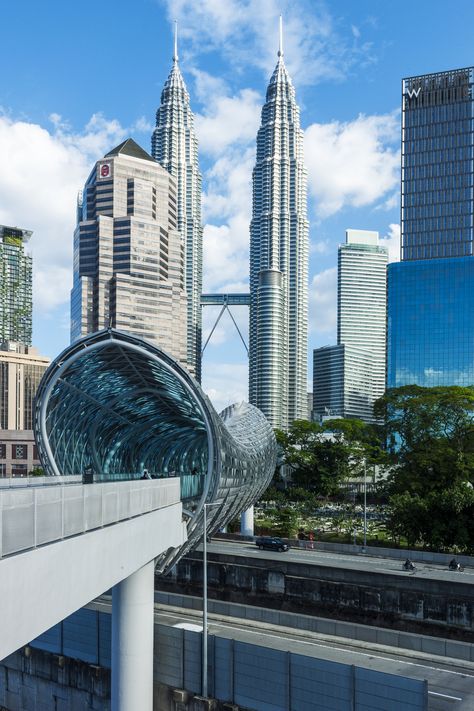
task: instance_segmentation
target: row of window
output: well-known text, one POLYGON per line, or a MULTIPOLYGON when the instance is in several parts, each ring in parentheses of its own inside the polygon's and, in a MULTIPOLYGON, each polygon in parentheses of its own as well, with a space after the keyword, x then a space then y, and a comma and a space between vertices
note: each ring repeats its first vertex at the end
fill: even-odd
POLYGON ((27 460, 29 453, 33 460, 38 460, 38 456, 36 444, 29 444, 25 443, 21 444, 11 443, 0 443, 0 459, 7 460, 5 459, 20 460, 27 460))

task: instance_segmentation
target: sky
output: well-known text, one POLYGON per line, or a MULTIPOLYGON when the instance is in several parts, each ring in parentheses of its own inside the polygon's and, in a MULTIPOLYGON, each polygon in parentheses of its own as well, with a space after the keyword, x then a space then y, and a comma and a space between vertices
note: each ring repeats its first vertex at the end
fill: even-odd
MULTIPOLYGON (((178 20, 180 66, 190 94, 199 144, 199 160, 203 176, 204 292, 247 291, 251 180, 256 136, 267 85, 277 60, 279 15, 283 14, 285 63, 295 86, 304 132, 305 160, 308 171, 308 215, 310 223, 309 306, 309 363, 315 347, 335 343, 337 246, 344 241, 346 228, 378 230, 393 262, 399 254, 400 130, 401 78, 474 64, 471 29, 474 25, 474 3, 470 0, 346 0, 84 0, 77 4, 60 0, 0 0, 0 25, 4 28, 0 69, 0 223, 34 230, 30 245, 34 261, 34 304, 33 343, 43 355, 54 357, 69 344, 69 294, 72 283, 72 250, 76 197, 95 162, 129 135, 148 151, 161 91, 172 65, 174 19, 178 20)), ((218 409, 247 398, 247 356, 229 316, 225 314, 204 353, 203 385, 218 409)), ((220 310, 207 306, 203 313, 204 341, 220 310)), ((246 338, 248 327, 245 307, 232 310, 246 338)))

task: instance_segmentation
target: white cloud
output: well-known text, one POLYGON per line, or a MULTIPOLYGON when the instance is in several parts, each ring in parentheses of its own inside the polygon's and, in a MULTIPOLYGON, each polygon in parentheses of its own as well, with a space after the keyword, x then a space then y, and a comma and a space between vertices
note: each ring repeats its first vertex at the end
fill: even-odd
POLYGON ((189 69, 190 74, 194 77, 194 93, 197 100, 204 105, 210 103, 216 96, 227 95, 228 93, 228 87, 225 81, 221 77, 217 77, 192 65, 189 69))
POLYGON ((203 216, 206 223, 204 229, 204 288, 208 291, 224 291, 233 284, 245 282, 248 277, 249 228, 252 201, 251 190, 251 173, 254 160, 254 148, 243 149, 230 146, 218 160, 214 163, 205 176, 207 191, 203 196, 203 216))
POLYGON ((315 337, 318 342, 318 346, 331 342, 335 343, 336 339, 337 305, 337 267, 331 267, 315 275, 312 280, 309 289, 309 330, 315 337))
POLYGON ((373 61, 371 45, 362 38, 360 28, 355 32, 351 25, 331 15, 323 2, 316 3, 312 0, 302 0, 298 3, 273 0, 210 0, 165 0, 170 21, 178 19, 180 37, 183 46, 179 51, 186 59, 205 52, 220 52, 238 72, 242 66, 258 66, 267 76, 276 63, 278 44, 278 18, 282 12, 284 19, 284 43, 285 61, 291 74, 300 86, 314 84, 324 78, 343 79, 355 63, 363 66, 373 61))
POLYGON ((396 262, 400 260, 400 224, 391 223, 389 227, 388 233, 380 239, 380 245, 388 248, 389 252, 388 258, 389 262, 396 262))
POLYGON ((44 315, 59 305, 68 302, 72 278, 72 237, 75 224, 75 208, 77 192, 82 186, 95 160, 123 139, 125 131, 117 121, 109 121, 99 114, 93 115, 84 130, 75 134, 57 113, 50 116, 53 127, 52 132, 34 123, 16 120, 6 115, 0 115, 0 152, 3 168, 0 172, 0 192, 2 199, 0 210, 0 223, 19 226, 34 230, 30 245, 34 260, 34 297, 35 308, 38 313, 44 315))
POLYGON ((225 95, 215 96, 209 106, 208 112, 203 115, 197 114, 195 119, 196 123, 196 131, 199 141, 200 151, 211 155, 222 154, 223 150, 232 144, 246 144, 250 141, 254 141, 258 129, 262 100, 259 94, 251 89, 242 89, 237 95, 230 97, 225 95))
POLYGON ((352 122, 340 122, 336 121, 326 124, 312 124, 305 132, 305 159, 308 169, 308 182, 310 192, 315 199, 317 212, 320 217, 327 217, 346 206, 359 207, 371 204, 393 190, 399 180, 399 151, 397 146, 399 138, 399 123, 397 111, 389 114, 368 116, 361 115, 352 122))
POLYGON ((247 364, 209 363, 204 362, 203 367, 203 385, 206 393, 210 398, 213 403, 215 408, 219 412, 230 404, 248 401, 248 368, 247 364))

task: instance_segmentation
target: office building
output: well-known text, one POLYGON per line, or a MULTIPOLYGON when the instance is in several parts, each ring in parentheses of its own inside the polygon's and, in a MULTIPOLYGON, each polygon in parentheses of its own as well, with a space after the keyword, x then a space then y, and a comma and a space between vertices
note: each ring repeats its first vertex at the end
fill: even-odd
POLYGON ((474 67, 414 77, 402 81, 402 102, 401 263, 389 265, 388 278, 388 319, 387 386, 392 387, 413 384, 425 386, 474 384, 474 265, 473 254, 474 110, 473 87, 474 67))
POLYGON ((10 341, 15 341, 27 345, 31 345, 32 339, 32 258, 24 249, 32 234, 31 231, 16 227, 0 225, 0 344, 10 341))
POLYGON ((307 358, 308 298, 307 289, 308 267, 307 177, 303 159, 303 135, 300 125, 299 110, 295 98, 295 91, 283 60, 283 50, 280 26, 280 45, 277 64, 268 86, 257 137, 256 163, 253 172, 253 205, 250 229, 250 262, 249 395, 251 403, 260 408, 274 427, 286 428, 294 419, 307 419, 307 358))
POLYGON ((348 229, 346 233, 346 243, 338 247, 338 280, 337 345, 316 349, 313 354, 313 412, 316 419, 329 414, 345 417, 355 417, 368 421, 373 421, 373 403, 384 394, 386 371, 386 295, 388 250, 380 246, 378 232, 348 229))
POLYGON ((474 209, 473 200, 474 101, 473 94, 474 67, 407 78, 402 81, 402 169, 401 192, 401 259, 410 260, 471 256, 473 252, 474 209))
POLYGON ((177 227, 184 240, 185 248, 185 282, 187 297, 187 362, 200 382, 201 376, 201 332, 202 250, 203 231, 201 223, 201 176, 198 163, 198 146, 194 128, 194 117, 190 107, 189 96, 178 63, 177 39, 175 34, 173 65, 171 72, 165 84, 161 97, 161 103, 156 113, 156 125, 152 137, 152 155, 174 178, 176 185, 176 199, 177 227))
POLYGON ((40 356, 34 348, 20 343, 5 342, 0 350, 0 476, 24 476, 36 466, 40 466, 33 434, 34 400, 38 386, 42 376, 49 364, 49 359, 40 356))
POLYGON ((412 384, 429 387, 454 385, 465 386, 474 385, 474 259, 470 257, 458 258, 432 259, 402 262, 389 265, 388 288, 388 361, 387 384, 389 388, 412 384))
POLYGON ((71 341, 101 329, 111 327, 136 335, 159 346, 186 366, 186 315, 187 303, 184 275, 184 244, 177 227, 176 202, 176 186, 173 177, 131 139, 127 139, 97 162, 86 183, 78 210, 78 222, 74 236, 74 280, 71 298, 71 341))
POLYGON ((344 344, 318 348, 313 351, 313 419, 317 421, 326 418, 338 417, 357 418, 369 422, 373 421, 374 388, 372 378, 373 359, 370 351, 344 344))

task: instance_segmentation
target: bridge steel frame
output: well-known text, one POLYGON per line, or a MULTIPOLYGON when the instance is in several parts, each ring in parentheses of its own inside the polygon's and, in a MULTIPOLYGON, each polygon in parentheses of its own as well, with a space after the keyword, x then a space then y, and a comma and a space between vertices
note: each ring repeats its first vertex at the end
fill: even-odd
MULTIPOLYGON (((119 541, 115 551, 108 549, 109 557, 118 565, 120 573, 116 582, 106 584, 98 570, 93 570, 102 584, 88 590, 89 598, 80 602, 72 595, 77 609, 113 586, 112 683, 112 710, 128 711, 132 708, 152 711, 153 605, 153 558, 159 572, 168 572, 181 556, 194 547, 206 536, 220 529, 255 502, 270 482, 276 465, 277 448, 273 430, 262 413, 247 403, 234 404, 218 414, 196 381, 176 360, 148 342, 113 329, 107 329, 90 335, 74 343, 55 359, 44 374, 37 393, 34 428, 41 461, 46 473, 54 477, 85 474, 88 481, 101 480, 106 487, 123 478, 138 479, 151 476, 167 481, 170 476, 179 484, 183 519, 180 535, 172 537, 150 525, 135 532, 143 518, 149 521, 152 513, 102 530, 130 530, 130 541, 119 541), (123 546, 136 550, 136 563, 126 568, 119 563, 123 546), (210 512, 205 525, 205 509, 211 505, 210 512), (146 557, 140 548, 145 542, 146 557)), ((69 608, 50 620, 50 626, 75 610, 69 608)), ((48 628, 44 626, 30 635, 30 640, 48 628)), ((69 540, 43 550, 70 545, 69 540)), ((58 577, 54 584, 60 588, 58 577)))

